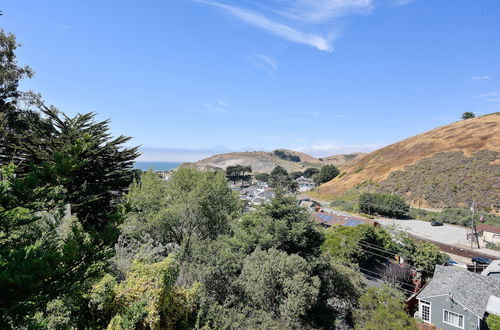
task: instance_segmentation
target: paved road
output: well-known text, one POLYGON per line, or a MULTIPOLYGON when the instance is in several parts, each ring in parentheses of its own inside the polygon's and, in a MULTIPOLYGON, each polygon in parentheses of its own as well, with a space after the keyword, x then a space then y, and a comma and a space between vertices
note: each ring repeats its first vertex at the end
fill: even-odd
MULTIPOLYGON (((376 219, 384 226, 394 226, 411 234, 420 238, 426 239, 446 244, 470 249, 470 242, 466 238, 467 228, 463 227, 445 224, 442 226, 431 226, 429 222, 418 220, 398 220, 376 219)), ((478 249, 474 246, 474 251, 487 254, 492 256, 496 256, 500 260, 500 252, 493 250, 484 248, 478 249)))
POLYGON ((466 228, 444 224, 443 226, 432 226, 429 222, 417 220, 388 220, 376 219, 384 226, 394 226, 399 229, 412 233, 412 234, 421 238, 432 240, 451 245, 456 245, 470 248, 470 243, 467 239, 466 235, 467 231, 466 228))
MULTIPOLYGON (((458 226, 445 224, 442 226, 431 226, 430 222, 418 220, 403 220, 381 219, 375 219, 384 226, 394 226, 398 229, 405 231, 417 237, 459 247, 470 248, 470 241, 466 239, 467 228, 458 226)), ((334 210, 328 207, 328 202, 319 201, 325 211, 346 216, 353 216, 347 213, 334 210)), ((474 251, 485 253, 494 256, 500 259, 500 252, 489 249, 481 248, 474 251)))

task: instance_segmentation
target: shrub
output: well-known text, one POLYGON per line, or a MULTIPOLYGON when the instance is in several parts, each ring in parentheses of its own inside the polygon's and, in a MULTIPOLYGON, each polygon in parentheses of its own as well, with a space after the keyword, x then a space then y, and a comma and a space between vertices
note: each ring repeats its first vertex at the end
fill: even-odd
POLYGON ((475 114, 472 112, 464 112, 461 117, 462 120, 471 119, 471 118, 475 118, 475 114))
POLYGON ((392 217, 407 217, 409 210, 409 206, 404 199, 396 195, 392 195, 375 193, 363 193, 359 198, 359 208, 361 212, 369 214, 373 214, 377 213, 381 215, 392 217))
POLYGON ((319 173, 314 176, 314 180, 317 185, 327 182, 333 179, 338 176, 340 172, 336 166, 329 164, 321 167, 319 173))
POLYGON ((271 176, 267 173, 260 173, 255 175, 255 179, 260 180, 258 181, 268 182, 270 177, 271 176))
POLYGON ((272 153, 276 156, 281 159, 294 162, 300 162, 301 160, 299 156, 295 155, 292 154, 282 150, 276 150, 272 153))

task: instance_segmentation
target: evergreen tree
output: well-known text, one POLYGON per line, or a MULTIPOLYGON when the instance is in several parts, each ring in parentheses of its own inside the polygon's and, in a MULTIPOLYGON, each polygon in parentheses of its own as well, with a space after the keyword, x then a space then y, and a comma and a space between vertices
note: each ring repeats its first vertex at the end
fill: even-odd
POLYGON ((337 167, 331 164, 327 164, 327 165, 322 166, 318 174, 314 175, 314 180, 317 186, 318 185, 327 182, 335 178, 340 173, 337 167))

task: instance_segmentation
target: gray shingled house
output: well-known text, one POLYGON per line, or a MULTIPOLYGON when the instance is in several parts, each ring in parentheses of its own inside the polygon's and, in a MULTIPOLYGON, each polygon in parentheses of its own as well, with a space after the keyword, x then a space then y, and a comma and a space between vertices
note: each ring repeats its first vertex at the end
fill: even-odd
POLYGON ((435 325, 439 329, 487 329, 485 319, 487 315, 486 309, 491 296, 500 297, 500 280, 495 278, 485 276, 473 273, 457 267, 449 266, 441 266, 437 265, 435 271, 434 276, 427 286, 417 295, 419 305, 418 317, 425 322, 435 325))

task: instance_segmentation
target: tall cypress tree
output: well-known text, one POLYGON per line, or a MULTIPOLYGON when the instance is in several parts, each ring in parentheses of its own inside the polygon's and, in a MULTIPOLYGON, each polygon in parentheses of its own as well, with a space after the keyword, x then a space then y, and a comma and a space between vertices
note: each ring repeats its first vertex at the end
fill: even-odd
POLYGON ((54 108, 45 106, 38 95, 19 91, 18 87, 21 79, 32 76, 32 71, 28 66, 20 67, 16 59, 15 51, 18 46, 15 36, 0 30, 0 165, 5 165, 11 162, 17 166, 17 175, 26 175, 37 167, 58 165, 56 173, 50 178, 44 178, 53 181, 46 184, 62 185, 66 191, 65 202, 71 204, 73 211, 86 226, 99 226, 106 223, 106 217, 113 209, 113 204, 132 181, 133 160, 139 155, 137 147, 128 149, 124 146, 131 138, 123 136, 113 138, 110 133, 109 121, 96 122, 94 113, 80 114, 70 118, 54 108))

